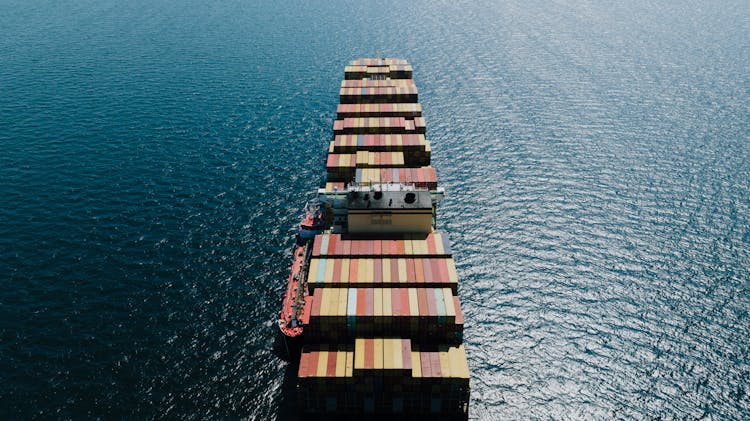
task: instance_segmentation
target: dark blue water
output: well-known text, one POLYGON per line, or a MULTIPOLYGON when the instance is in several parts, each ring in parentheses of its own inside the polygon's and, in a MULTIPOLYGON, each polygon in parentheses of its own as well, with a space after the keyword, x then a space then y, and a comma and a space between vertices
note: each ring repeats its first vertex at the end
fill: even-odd
POLYGON ((433 162, 450 197, 440 207, 440 224, 452 234, 461 280, 460 294, 467 319, 466 341, 472 373, 471 418, 681 418, 746 419, 750 417, 750 35, 750 3, 743 1, 533 1, 341 2, 0 0, 0 418, 158 417, 284 419, 289 415, 287 364, 280 356, 271 322, 278 308, 299 209, 321 180, 343 67, 350 59, 379 53, 412 61, 434 149, 433 162))

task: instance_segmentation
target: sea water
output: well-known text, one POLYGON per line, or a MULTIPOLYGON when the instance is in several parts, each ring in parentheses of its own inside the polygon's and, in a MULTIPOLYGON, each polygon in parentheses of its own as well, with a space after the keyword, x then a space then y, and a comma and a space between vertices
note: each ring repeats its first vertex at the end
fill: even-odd
POLYGON ((427 1, 401 2, 227 1, 0 0, 0 399, 0 418, 148 417, 286 419, 294 415, 294 376, 274 326, 291 258, 292 237, 302 207, 322 181, 343 67, 352 59, 379 55, 404 58, 412 62, 440 182, 449 194, 438 210, 439 226, 450 234, 461 280, 459 292, 466 318, 465 340, 472 376, 471 419, 582 418, 687 418, 742 419, 750 416, 750 3, 744 1, 427 1))

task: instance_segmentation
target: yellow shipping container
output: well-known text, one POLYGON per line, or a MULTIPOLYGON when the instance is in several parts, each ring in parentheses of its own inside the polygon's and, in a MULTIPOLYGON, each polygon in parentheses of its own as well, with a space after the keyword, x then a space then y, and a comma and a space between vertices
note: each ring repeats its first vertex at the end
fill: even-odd
POLYGON ((449 357, 451 364, 451 369, 452 377, 457 378, 466 379, 468 380, 470 376, 468 366, 465 350, 463 345, 461 345, 457 348, 453 347, 449 349, 449 357))
POLYGON ((327 309, 328 303, 328 289, 326 288, 322 288, 321 291, 320 299, 321 303, 319 313, 320 316, 326 316, 327 309))
POLYGON ((417 350, 412 350, 411 354, 412 368, 412 378, 422 378, 421 362, 420 353, 417 348, 417 350))
POLYGON ((327 314, 329 316, 335 316, 337 311, 338 296, 338 292, 336 289, 326 288, 328 297, 327 314))
POLYGON ((353 279, 354 283, 363 283, 367 274, 366 264, 365 259, 358 258, 356 259, 351 259, 354 261, 356 260, 357 271, 356 274, 356 279, 353 279))
POLYGON ((405 255, 409 255, 409 256, 414 254, 413 247, 413 243, 414 241, 410 239, 406 239, 402 242, 404 243, 405 255))
POLYGON ((408 280, 407 278, 406 259, 402 258, 398 258, 400 259, 397 259, 398 263, 399 282, 405 282, 408 280))
POLYGON ((401 343, 401 339, 393 339, 392 349, 393 361, 393 368, 398 369, 403 369, 403 360, 401 343))
POLYGON ((409 300, 410 312, 410 316, 415 317, 419 316, 418 298, 416 288, 408 288, 409 300))
POLYGON ((383 339, 383 369, 390 369, 394 368, 393 353, 393 339, 383 339))
POLYGON ((447 261, 449 281, 452 283, 456 283, 458 282, 458 278, 457 274, 454 260, 452 258, 448 258, 447 261))
POLYGON ((333 280, 334 259, 328 258, 330 259, 326 259, 326 263, 325 272, 324 278, 325 282, 329 283, 333 280))
POLYGON ((339 301, 337 315, 342 316, 346 316, 347 312, 348 294, 348 288, 338 288, 339 292, 339 301))
POLYGON ((342 351, 338 351, 336 354, 336 370, 335 377, 344 377, 346 374, 346 352, 342 351))
POLYGON ((327 369, 328 351, 324 350, 319 352, 318 365, 317 363, 316 377, 325 377, 327 369))
POLYGON ((440 255, 446 254, 443 245, 442 236, 443 235, 438 232, 434 232, 436 233, 433 233, 434 240, 436 247, 436 253, 440 255))
POLYGON ((349 284, 350 283, 349 272, 350 260, 348 259, 342 259, 341 266, 341 273, 340 278, 341 282, 345 284, 349 284))
POLYGON ((442 378, 448 378, 453 377, 451 374, 451 368, 449 362, 448 350, 447 347, 440 347, 438 354, 440 363, 441 373, 442 378))
POLYGON ((355 339, 354 362, 354 368, 359 370, 360 369, 364 369, 365 365, 364 361, 365 351, 365 339, 361 338, 355 339))
POLYGON ((414 254, 417 255, 428 255, 428 250, 427 243, 425 239, 421 239, 423 240, 415 240, 414 250, 414 254))
POLYGON ((374 288, 374 313, 375 317, 383 317, 383 312, 382 310, 383 306, 383 290, 380 288, 374 288))
POLYGON ((382 288, 383 304, 383 312, 382 310, 384 316, 393 316, 392 303, 392 293, 391 288, 382 288))
POLYGON ((388 283, 392 282, 391 277, 391 271, 390 267, 391 261, 390 259, 382 259, 382 275, 383 281, 384 283, 388 283))
POLYGON ((373 340, 374 344, 374 369, 383 369, 383 338, 377 338, 373 340))
POLYGON ((339 292, 338 289, 330 289, 329 295, 330 297, 330 302, 328 310, 329 314, 327 315, 332 316, 336 316, 338 311, 339 292))
POLYGON ((455 317, 456 313, 454 305, 453 295, 450 288, 443 288, 443 295, 446 312, 447 317, 455 317))
POLYGON ((318 282, 317 276, 319 260, 318 258, 312 258, 310 262, 309 271, 308 281, 313 283, 318 282))
POLYGON ((366 151, 357 151, 356 155, 357 165, 360 166, 366 164, 368 161, 368 152, 366 151))

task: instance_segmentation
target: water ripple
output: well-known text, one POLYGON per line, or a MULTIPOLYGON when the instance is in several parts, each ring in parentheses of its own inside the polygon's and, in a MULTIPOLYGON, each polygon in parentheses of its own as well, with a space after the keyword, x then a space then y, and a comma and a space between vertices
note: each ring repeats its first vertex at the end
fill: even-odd
POLYGON ((293 377, 270 323, 278 306, 298 210, 320 181, 344 62, 379 52, 412 61, 434 149, 433 162, 449 195, 438 211, 440 223, 451 235, 462 282, 459 291, 467 318, 466 339, 472 373, 471 419, 749 418, 750 205, 748 3, 556 2, 274 3, 228 1, 220 4, 166 0, 157 2, 12 2, 0 7, 0 25, 9 36, 0 38, 0 194, 0 382, 0 415, 11 418, 68 418, 103 417, 288 419, 293 416, 293 377))

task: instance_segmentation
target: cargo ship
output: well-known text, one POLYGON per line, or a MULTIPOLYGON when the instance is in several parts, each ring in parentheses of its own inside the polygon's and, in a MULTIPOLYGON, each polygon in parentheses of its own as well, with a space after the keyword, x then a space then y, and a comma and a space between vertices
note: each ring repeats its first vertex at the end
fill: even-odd
POLYGON ((437 205, 445 194, 430 163, 431 150, 410 64, 401 58, 364 58, 350 62, 339 90, 340 101, 326 160, 326 183, 317 191, 318 203, 305 212, 293 250, 292 263, 278 323, 284 337, 298 345, 297 395, 300 413, 321 416, 407 416, 467 417, 470 391, 467 357, 462 341, 464 321, 458 294, 458 278, 448 235, 437 228, 437 205))

